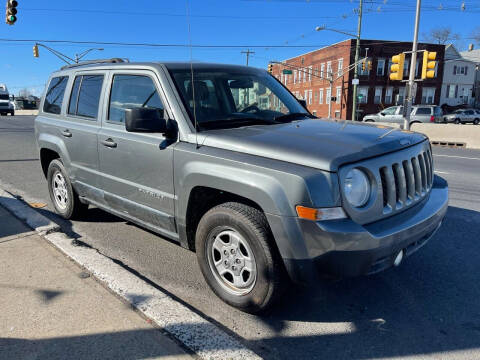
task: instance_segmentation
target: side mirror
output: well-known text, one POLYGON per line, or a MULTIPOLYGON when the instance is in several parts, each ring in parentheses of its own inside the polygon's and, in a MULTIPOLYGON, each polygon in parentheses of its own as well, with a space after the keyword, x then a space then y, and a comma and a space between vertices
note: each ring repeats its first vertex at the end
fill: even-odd
POLYGON ((307 104, 306 100, 300 99, 298 99, 298 101, 302 107, 305 107, 303 108, 307 109, 307 104))
POLYGON ((162 109, 143 108, 139 107, 140 108, 129 108, 125 109, 125 124, 127 132, 139 132, 156 133, 160 133, 164 134, 168 132, 167 122, 164 118, 164 113, 162 109))
POLYGON ((385 113, 384 112, 380 112, 381 117, 382 116, 385 116, 385 113))

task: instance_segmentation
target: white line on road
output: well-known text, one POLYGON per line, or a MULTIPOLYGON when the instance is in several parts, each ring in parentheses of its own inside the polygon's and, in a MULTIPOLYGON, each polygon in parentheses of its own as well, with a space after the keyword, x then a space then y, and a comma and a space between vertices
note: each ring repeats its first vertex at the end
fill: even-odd
POLYGON ((444 155, 442 155, 434 154, 435 157, 443 157, 458 158, 465 159, 476 160, 480 160, 480 158, 465 157, 461 156, 444 155))
POLYGON ((434 173, 439 174, 451 174, 448 172, 438 171, 434 171, 434 173))

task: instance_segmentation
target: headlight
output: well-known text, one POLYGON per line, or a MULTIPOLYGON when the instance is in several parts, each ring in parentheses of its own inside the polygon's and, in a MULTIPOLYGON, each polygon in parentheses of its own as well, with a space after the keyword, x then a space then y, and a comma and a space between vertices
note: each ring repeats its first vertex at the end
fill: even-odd
POLYGON ((370 196, 370 183, 366 174, 362 171, 358 169, 351 169, 347 174, 345 178, 344 185, 344 191, 345 197, 350 204, 355 207, 360 207, 366 204, 370 196))

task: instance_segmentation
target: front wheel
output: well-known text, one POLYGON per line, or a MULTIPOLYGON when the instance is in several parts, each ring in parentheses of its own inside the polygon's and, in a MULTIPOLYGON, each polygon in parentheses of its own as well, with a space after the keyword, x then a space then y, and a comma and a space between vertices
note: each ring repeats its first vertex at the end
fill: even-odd
POLYGON ((265 216, 260 210, 240 203, 228 202, 217 206, 209 210, 202 218, 199 223, 196 234, 196 247, 197 259, 205 279, 208 284, 217 296, 230 305, 247 312, 256 313, 263 311, 270 307, 279 296, 285 284, 285 270, 277 250, 273 244, 271 233, 265 216))
POLYGON ((460 124, 461 123, 460 119, 455 119, 454 123, 456 124, 460 124))
POLYGON ((54 206, 56 213, 66 219, 71 219, 77 217, 88 208, 88 204, 82 204, 73 188, 66 171, 61 161, 55 158, 49 165, 47 173, 47 179, 50 197, 54 206))

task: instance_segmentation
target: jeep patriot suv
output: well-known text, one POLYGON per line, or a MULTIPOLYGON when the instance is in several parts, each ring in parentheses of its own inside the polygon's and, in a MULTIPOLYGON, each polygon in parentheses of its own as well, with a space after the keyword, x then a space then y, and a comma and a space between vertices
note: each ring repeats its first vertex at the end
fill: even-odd
POLYGON ((258 312, 272 304, 291 279, 296 283, 315 284, 319 272, 339 276, 355 276, 375 273, 395 265, 424 245, 440 227, 448 206, 448 187, 446 181, 434 174, 432 151, 428 138, 421 134, 369 124, 314 118, 279 81, 263 70, 241 66, 199 63, 131 63, 114 59, 67 66, 51 75, 35 123, 35 132, 42 167, 56 213, 69 220, 93 205, 175 241, 196 253, 201 271, 212 290, 227 303, 245 311, 258 312))

